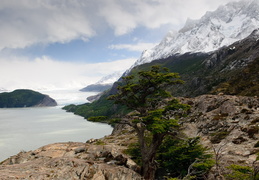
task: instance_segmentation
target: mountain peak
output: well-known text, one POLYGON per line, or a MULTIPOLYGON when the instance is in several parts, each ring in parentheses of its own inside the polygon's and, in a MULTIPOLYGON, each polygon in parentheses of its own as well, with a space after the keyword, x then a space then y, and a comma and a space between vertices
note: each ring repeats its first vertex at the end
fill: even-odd
POLYGON ((209 52, 217 50, 221 47, 229 45, 239 40, 243 39, 252 33, 252 31, 259 27, 259 0, 242 0, 237 2, 231 2, 223 6, 224 5, 219 6, 215 11, 208 12, 202 17, 198 20, 187 19, 184 27, 180 30, 178 32, 170 31, 158 45, 149 50, 144 51, 141 56, 136 62, 133 66, 134 67, 138 65, 150 62, 157 59, 161 59, 166 58, 174 54, 183 54, 189 52, 193 53, 202 52, 209 52))

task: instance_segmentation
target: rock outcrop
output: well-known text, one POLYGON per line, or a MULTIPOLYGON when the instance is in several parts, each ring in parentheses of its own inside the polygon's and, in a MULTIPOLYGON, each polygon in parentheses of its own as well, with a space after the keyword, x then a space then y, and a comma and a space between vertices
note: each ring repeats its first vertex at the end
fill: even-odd
MULTIPOLYGON (((50 144, 33 151, 23 152, 9 158, 1 163, 0 168, 1 179, 5 180, 14 179, 75 179, 116 180, 137 180, 142 178, 138 173, 140 169, 124 152, 128 145, 137 141, 136 134, 132 129, 125 125, 119 124, 114 129, 112 134, 100 139, 91 139, 84 143, 74 142, 50 144)), ((259 152, 259 97, 232 96, 228 95, 203 95, 193 98, 179 98, 182 102, 192 106, 188 116, 180 120, 183 132, 190 137, 201 136, 201 143, 205 146, 215 155, 214 150, 220 155, 219 163, 222 174, 229 172, 226 167, 232 164, 238 164, 247 166, 251 166, 256 159, 259 152)), ((211 171, 209 178, 211 180, 217 179, 216 174, 218 173, 215 167, 211 171)))
MULTIPOLYGON (((182 120, 184 133, 191 137, 200 136, 202 144, 210 149, 213 154, 217 153, 221 157, 219 161, 222 172, 227 171, 226 167, 232 164, 238 164, 252 167, 253 163, 255 162, 259 152, 259 97, 232 96, 228 95, 204 95, 193 98, 188 98, 180 99, 185 103, 192 105, 190 116, 182 120)), ((210 179, 216 179, 213 175, 210 179)), ((212 174, 214 174, 212 168, 212 174)))
POLYGON ((25 152, 21 152, 18 154, 9 158, 1 163, 0 168, 1 180, 23 179, 38 180, 65 180, 72 180, 76 179, 85 180, 142 180, 141 176, 136 172, 139 168, 127 155, 123 154, 123 150, 126 149, 128 143, 132 142, 134 136, 124 133, 125 134, 120 133, 115 136, 111 135, 100 139, 93 139, 89 140, 85 143, 76 142, 58 143, 47 145, 33 151, 25 152))
POLYGON ((34 151, 26 152, 22 152, 4 161, 0 167, 1 180, 22 179, 58 179, 62 180, 66 179, 103 180, 116 180, 114 179, 123 180, 136 180, 141 179, 140 175, 128 167, 132 167, 133 162, 128 162, 128 158, 121 154, 120 150, 116 146, 108 145, 90 145, 86 143, 79 143, 71 142, 69 143, 61 143, 51 144, 40 148, 34 151))

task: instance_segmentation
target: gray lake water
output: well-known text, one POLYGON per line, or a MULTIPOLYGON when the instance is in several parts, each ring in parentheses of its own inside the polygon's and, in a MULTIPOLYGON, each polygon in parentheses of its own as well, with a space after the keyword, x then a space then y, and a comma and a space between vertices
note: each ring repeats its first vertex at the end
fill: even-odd
MULTIPOLYGON (((61 109, 61 105, 57 107, 27 108, 20 108, 0 109, 0 161, 5 159, 22 151, 27 151, 36 149, 40 147, 51 143, 62 142, 67 142, 71 141, 76 142, 84 142, 92 138, 100 138, 111 133, 112 127, 106 124, 94 123, 87 121, 83 118, 72 113, 68 113, 61 109)), ((63 99, 63 103, 65 102, 63 99)))

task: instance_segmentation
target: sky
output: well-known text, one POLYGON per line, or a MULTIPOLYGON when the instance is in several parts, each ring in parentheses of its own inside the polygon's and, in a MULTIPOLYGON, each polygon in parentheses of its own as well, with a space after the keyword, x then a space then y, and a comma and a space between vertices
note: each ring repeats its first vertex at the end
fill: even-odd
POLYGON ((153 47, 160 42, 167 32, 172 30, 177 31, 183 27, 187 18, 198 19, 208 11, 214 11, 219 5, 223 5, 234 0, 0 0, 0 89, 11 90, 21 88, 27 88, 36 90, 47 89, 80 89, 89 84, 97 82, 102 77, 118 71, 122 72, 131 67, 140 56, 142 51, 153 47))

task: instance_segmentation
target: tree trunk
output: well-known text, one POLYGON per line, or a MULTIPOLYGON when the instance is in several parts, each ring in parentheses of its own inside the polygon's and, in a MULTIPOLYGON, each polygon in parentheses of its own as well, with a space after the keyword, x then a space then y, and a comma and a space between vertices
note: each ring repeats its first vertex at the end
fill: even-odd
POLYGON ((155 178, 155 173, 157 168, 153 157, 152 160, 151 160, 147 158, 145 161, 143 161, 142 173, 145 180, 154 180, 155 178))
POLYGON ((145 139, 145 128, 142 127, 140 123, 140 126, 137 125, 133 126, 137 133, 140 146, 141 153, 142 159, 142 176, 143 176, 145 180, 153 180, 155 179, 155 175, 157 168, 157 166, 155 160, 156 152, 159 147, 161 144, 163 139, 166 134, 166 133, 157 134, 153 134, 152 137, 152 141, 148 146, 148 144, 145 139))
POLYGON ((142 153, 142 164, 143 162, 142 169, 142 174, 145 180, 154 180, 155 178, 155 174, 157 169, 157 165, 155 161, 156 153, 157 150, 161 144, 164 136, 164 134, 154 134, 150 146, 143 146, 145 147, 141 149, 142 153))

